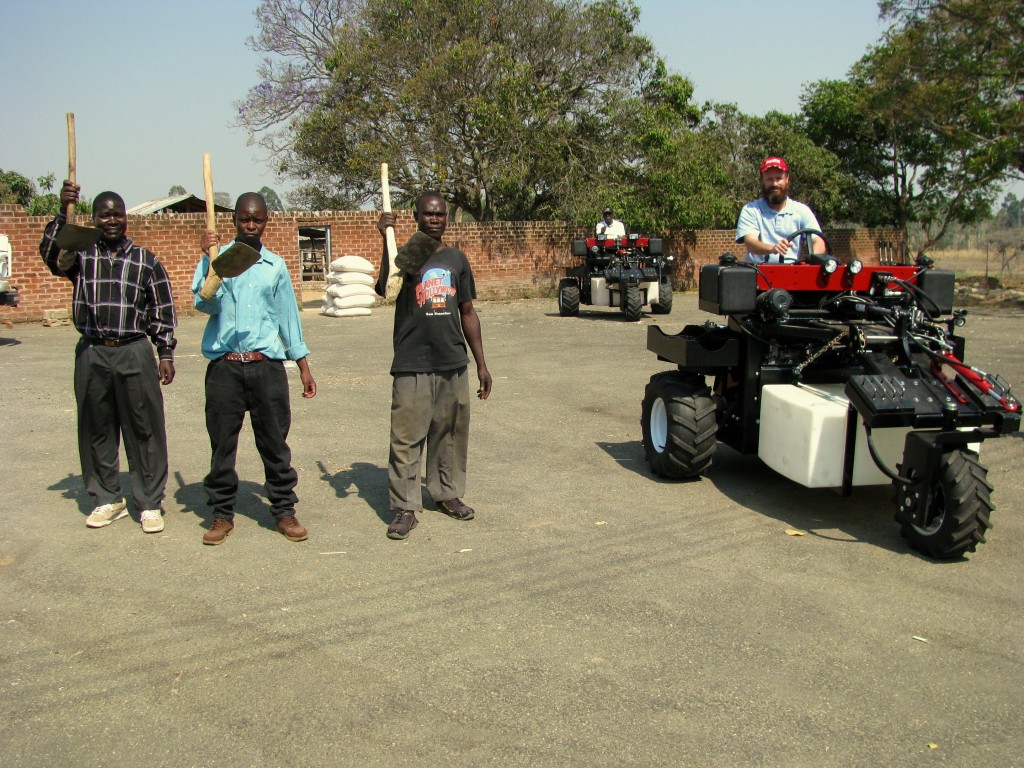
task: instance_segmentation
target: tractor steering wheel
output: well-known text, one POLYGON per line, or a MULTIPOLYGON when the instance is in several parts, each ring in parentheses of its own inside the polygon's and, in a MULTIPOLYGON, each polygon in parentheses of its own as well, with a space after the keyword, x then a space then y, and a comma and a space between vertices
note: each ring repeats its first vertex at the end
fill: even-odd
POLYGON ((820 230, 812 228, 804 228, 796 231, 786 238, 792 241, 799 236, 800 240, 797 250, 797 263, 807 263, 812 252, 812 239, 809 237, 801 237, 805 235, 813 235, 821 238, 826 247, 826 254, 832 254, 832 249, 829 241, 820 230))

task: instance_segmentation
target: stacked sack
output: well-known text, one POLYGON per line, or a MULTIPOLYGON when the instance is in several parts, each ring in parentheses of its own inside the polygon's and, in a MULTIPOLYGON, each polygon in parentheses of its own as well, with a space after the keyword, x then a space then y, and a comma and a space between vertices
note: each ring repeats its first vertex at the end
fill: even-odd
POLYGON ((378 298, 373 287, 376 281, 373 276, 374 268, 370 261, 358 256, 352 255, 332 260, 326 279, 328 283, 323 302, 322 314, 335 317, 343 317, 369 315, 378 298))

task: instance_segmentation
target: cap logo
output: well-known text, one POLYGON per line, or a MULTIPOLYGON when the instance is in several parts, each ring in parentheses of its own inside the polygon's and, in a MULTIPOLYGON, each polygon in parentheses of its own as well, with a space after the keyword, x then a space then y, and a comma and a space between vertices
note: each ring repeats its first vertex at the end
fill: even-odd
POLYGON ((763 173, 767 170, 772 169, 778 169, 787 172, 789 171, 787 163, 781 157, 773 156, 768 156, 762 163, 760 167, 760 172, 763 173))

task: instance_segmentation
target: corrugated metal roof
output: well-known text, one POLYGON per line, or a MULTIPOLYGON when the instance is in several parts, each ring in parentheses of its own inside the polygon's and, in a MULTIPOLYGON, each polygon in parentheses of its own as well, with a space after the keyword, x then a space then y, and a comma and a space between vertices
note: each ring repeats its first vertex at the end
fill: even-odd
MULTIPOLYGON (((187 213, 206 212, 206 202, 192 194, 184 194, 165 197, 144 202, 127 210, 128 215, 150 215, 160 213, 187 213)), ((214 204, 215 212, 233 212, 233 208, 226 207, 214 204)))

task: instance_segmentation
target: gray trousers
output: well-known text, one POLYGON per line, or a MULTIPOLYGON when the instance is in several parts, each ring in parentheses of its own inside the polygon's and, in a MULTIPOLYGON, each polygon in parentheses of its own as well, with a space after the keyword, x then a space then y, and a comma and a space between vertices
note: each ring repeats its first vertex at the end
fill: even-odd
POLYGON ((122 435, 129 467, 132 496, 139 510, 159 509, 163 500, 168 474, 168 464, 163 402, 158 370, 152 346, 146 338, 121 347, 94 346, 82 339, 76 349, 74 382, 78 419, 78 440, 84 486, 98 507, 122 498, 119 476, 119 448, 122 435))
POLYGON ((392 509, 419 511, 423 508, 420 482, 423 453, 426 448, 426 485, 432 499, 437 502, 463 497, 465 493, 470 415, 470 390, 467 367, 458 370, 433 373, 395 374, 393 380, 389 468, 389 499, 392 509))

